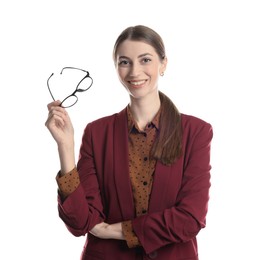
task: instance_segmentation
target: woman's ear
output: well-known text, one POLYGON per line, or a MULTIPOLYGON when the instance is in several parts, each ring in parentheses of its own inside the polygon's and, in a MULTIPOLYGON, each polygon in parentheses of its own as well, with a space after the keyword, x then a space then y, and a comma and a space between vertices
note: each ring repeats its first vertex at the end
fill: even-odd
POLYGON ((166 69, 168 60, 167 57, 164 57, 164 59, 162 61, 160 69, 160 75, 163 76, 166 69))

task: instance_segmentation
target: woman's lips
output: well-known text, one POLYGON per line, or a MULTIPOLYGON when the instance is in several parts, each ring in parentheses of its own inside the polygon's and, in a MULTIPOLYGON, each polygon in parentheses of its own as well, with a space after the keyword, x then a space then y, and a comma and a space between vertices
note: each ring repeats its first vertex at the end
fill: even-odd
POLYGON ((136 81, 129 81, 129 85, 130 84, 134 86, 139 86, 143 85, 146 81, 147 80, 138 80, 136 81))

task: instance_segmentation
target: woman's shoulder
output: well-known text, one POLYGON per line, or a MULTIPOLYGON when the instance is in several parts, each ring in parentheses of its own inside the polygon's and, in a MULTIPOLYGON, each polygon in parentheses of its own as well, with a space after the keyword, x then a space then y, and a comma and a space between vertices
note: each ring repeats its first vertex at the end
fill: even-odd
POLYGON ((192 115, 184 113, 181 113, 181 118, 184 123, 195 124, 201 125, 210 124, 210 123, 203 119, 199 117, 192 115))
POLYGON ((123 109, 123 110, 117 113, 115 113, 105 116, 98 118, 92 121, 87 124, 87 127, 96 127, 98 128, 100 126, 105 127, 109 125, 113 125, 116 119, 120 117, 120 118, 125 116, 125 113, 126 109, 123 109))
POLYGON ((201 118, 196 116, 183 113, 181 113, 181 120, 182 126, 184 130, 195 131, 199 131, 203 129, 207 129, 208 131, 212 131, 212 124, 207 121, 201 118))

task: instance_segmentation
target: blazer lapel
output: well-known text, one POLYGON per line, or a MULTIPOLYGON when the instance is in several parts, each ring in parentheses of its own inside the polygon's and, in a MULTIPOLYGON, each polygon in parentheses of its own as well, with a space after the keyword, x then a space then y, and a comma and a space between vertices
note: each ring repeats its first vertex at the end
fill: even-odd
POLYGON ((130 181, 128 160, 129 162, 128 153, 128 136, 127 123, 126 108, 116 115, 114 130, 114 173, 116 189, 120 208, 123 220, 129 220, 134 218, 134 206, 132 190, 130 181))

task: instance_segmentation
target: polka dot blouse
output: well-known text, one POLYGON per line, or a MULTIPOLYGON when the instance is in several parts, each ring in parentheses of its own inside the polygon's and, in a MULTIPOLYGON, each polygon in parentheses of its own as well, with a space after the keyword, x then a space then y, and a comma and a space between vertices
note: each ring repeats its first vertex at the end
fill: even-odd
MULTIPOLYGON (((159 124, 160 110, 152 121, 153 122, 148 123, 143 131, 139 129, 136 123, 133 119, 129 106, 127 107, 128 129, 128 133, 129 171, 134 201, 136 216, 147 214, 150 195, 151 193, 156 161, 150 158, 150 151, 159 128, 159 124)), ((73 192, 80 184, 79 177, 76 167, 72 171, 62 176, 59 173, 56 178, 59 189, 59 193, 63 199, 73 192)), ((135 247, 140 244, 136 235, 133 231, 131 221, 126 221, 122 223, 123 232, 129 247, 135 247)))

